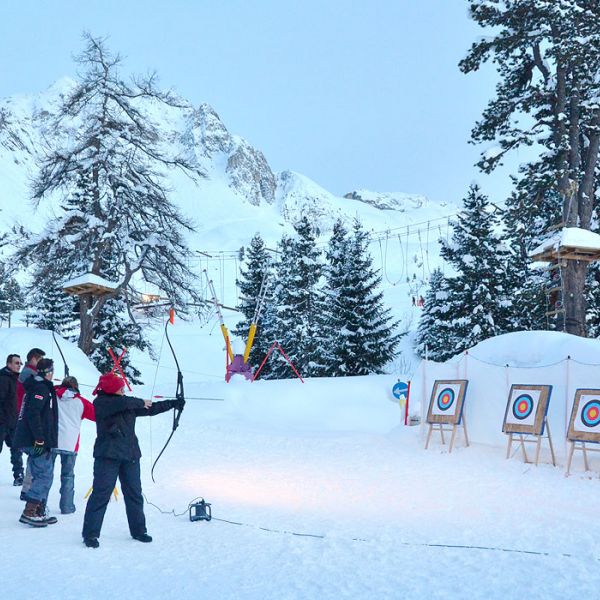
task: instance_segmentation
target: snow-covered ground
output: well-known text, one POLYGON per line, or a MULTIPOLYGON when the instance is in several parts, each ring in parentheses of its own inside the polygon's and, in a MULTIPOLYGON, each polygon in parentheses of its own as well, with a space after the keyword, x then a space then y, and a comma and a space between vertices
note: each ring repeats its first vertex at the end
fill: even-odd
MULTIPOLYGON (((91 485, 94 427, 85 421, 76 472, 76 514, 59 518, 59 524, 36 531, 17 522, 22 506, 11 483, 8 453, 0 454, 0 539, 6 554, 1 566, 3 597, 16 599, 40 596, 50 599, 91 598, 109 595, 131 598, 486 598, 597 598, 600 578, 595 569, 600 557, 600 526, 596 517, 600 460, 592 458, 593 473, 578 472, 565 479, 563 467, 525 465, 517 457, 506 461, 503 450, 477 444, 448 453, 436 442, 425 452, 420 428, 401 426, 401 410, 390 398, 391 377, 274 382, 225 384, 197 373, 197 342, 178 324, 170 332, 184 372, 188 402, 179 427, 155 471, 156 485, 151 482, 150 469, 171 428, 170 414, 139 420, 137 430, 144 455, 142 460, 143 484, 148 500, 166 511, 184 512, 189 501, 200 495, 213 504, 213 521, 190 523, 186 514, 176 517, 146 506, 148 528, 155 542, 146 546, 129 539, 122 499, 109 504, 99 550, 85 549, 80 540, 84 495, 91 485), (223 401, 192 399, 200 397, 223 398, 223 401)), ((159 371, 149 366, 145 375, 148 386, 135 392, 145 396, 174 392, 175 376, 170 357, 163 352, 159 371)), ((48 334, 17 330, 4 334, 2 347, 39 343, 49 345, 48 334)), ((94 374, 68 345, 59 340, 74 374, 85 380, 94 374)), ((50 494, 49 509, 58 512, 58 481, 50 494)))

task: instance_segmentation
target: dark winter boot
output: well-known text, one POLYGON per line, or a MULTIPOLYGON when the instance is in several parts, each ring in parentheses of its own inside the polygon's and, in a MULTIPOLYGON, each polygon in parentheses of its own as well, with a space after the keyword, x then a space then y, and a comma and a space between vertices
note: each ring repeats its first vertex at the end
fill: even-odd
POLYGON ((152 542, 152 537, 146 533, 145 533, 131 537, 136 540, 144 543, 148 543, 152 542))
POLYGON ((99 546, 99 542, 97 538, 84 538, 83 541, 86 547, 91 548, 98 548, 99 546))
POLYGON ((20 496, 20 500, 26 502, 27 500, 26 493, 22 491, 21 490, 20 496))
POLYGON ((58 521, 56 517, 49 515, 45 502, 41 502, 38 506, 37 512, 38 516, 42 517, 45 523, 49 525, 50 524, 54 524, 58 521))
POLYGON ((13 483, 13 486, 17 487, 23 485, 23 475, 22 473, 20 474, 15 475, 13 483))
POLYGON ((49 524, 45 521, 43 516, 39 516, 38 512, 40 503, 35 501, 27 501, 25 508, 19 520, 22 523, 27 524, 33 527, 45 527, 49 524))

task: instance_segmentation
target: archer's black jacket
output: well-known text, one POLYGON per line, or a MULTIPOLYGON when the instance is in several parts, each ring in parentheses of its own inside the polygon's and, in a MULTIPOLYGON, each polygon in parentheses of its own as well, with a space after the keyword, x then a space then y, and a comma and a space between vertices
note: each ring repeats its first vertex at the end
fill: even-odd
POLYGON ((141 453, 135 431, 135 421, 137 416, 151 416, 165 412, 173 407, 174 402, 169 400, 153 403, 149 409, 144 408, 144 401, 138 398, 100 392, 94 402, 96 418, 97 436, 93 454, 95 458, 108 458, 118 460, 137 460, 141 457, 141 453))
POLYGON ((16 393, 18 374, 12 371, 7 367, 5 367, 0 370, 0 427, 4 427, 9 430, 14 430, 17 419, 17 391, 16 393))
POLYGON ((20 412, 12 445, 13 448, 21 448, 32 447, 35 440, 44 440, 44 449, 49 450, 57 447, 58 437, 58 413, 56 395, 52 382, 36 374, 24 381, 25 394, 20 412))

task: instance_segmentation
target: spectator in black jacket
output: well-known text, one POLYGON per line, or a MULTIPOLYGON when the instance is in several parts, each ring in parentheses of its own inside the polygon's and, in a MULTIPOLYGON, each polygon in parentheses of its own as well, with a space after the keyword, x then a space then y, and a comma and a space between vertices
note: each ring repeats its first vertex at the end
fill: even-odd
POLYGON ((23 481, 23 464, 21 451, 17 448, 13 446, 12 441, 14 437, 17 419, 17 382, 22 363, 18 354, 9 354, 6 361, 6 366, 0 370, 0 453, 4 442, 10 449, 10 453, 14 480, 13 485, 18 486, 22 485, 23 481))
POLYGON ((105 512, 118 477, 121 484, 131 537, 142 542, 151 542, 152 538, 147 534, 144 511, 140 474, 140 463, 141 453, 135 431, 135 422, 137 416, 152 416, 166 411, 172 408, 183 409, 185 401, 171 400, 153 403, 150 401, 124 395, 124 381, 115 373, 108 373, 101 376, 98 385, 94 391, 97 396, 94 402, 96 417, 97 437, 94 448, 94 467, 93 490, 86 507, 82 534, 85 545, 94 548, 99 547, 99 538, 105 512))
POLYGON ((52 380, 54 369, 53 360, 44 358, 37 363, 37 373, 24 382, 26 392, 18 419, 17 426, 13 442, 14 446, 20 448, 28 455, 27 464, 32 476, 31 486, 26 495, 26 505, 19 521, 35 527, 43 527, 57 522, 56 517, 45 517, 45 507, 53 479, 53 463, 51 459, 51 450, 57 446, 58 434, 58 419, 57 400, 52 380))

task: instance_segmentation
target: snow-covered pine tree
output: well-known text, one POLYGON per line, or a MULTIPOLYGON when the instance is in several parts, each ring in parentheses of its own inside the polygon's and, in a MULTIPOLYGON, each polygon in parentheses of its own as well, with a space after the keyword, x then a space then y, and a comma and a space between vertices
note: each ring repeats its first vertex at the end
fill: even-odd
POLYGON ((351 253, 349 234, 342 221, 338 219, 335 223, 325 253, 326 261, 324 270, 325 284, 323 291, 325 302, 324 309, 320 316, 320 327, 323 337, 326 341, 323 353, 323 363, 322 376, 337 376, 347 374, 342 371, 346 365, 340 364, 339 359, 340 348, 345 345, 347 329, 345 325, 344 317, 339 309, 344 301, 342 297, 346 289, 349 274, 351 253))
POLYGON ((134 348, 143 351, 149 348, 140 326, 137 322, 132 323, 127 314, 127 305, 124 299, 120 298, 112 298, 105 303, 94 324, 94 349, 90 357, 95 366, 103 373, 113 369, 114 363, 108 352, 108 348, 112 348, 113 352, 118 356, 125 347, 127 351, 121 360, 120 365, 131 384, 142 384, 141 373, 132 363, 131 350, 134 348))
POLYGON ((181 105, 176 98, 155 88, 155 78, 137 79, 127 84, 119 74, 120 57, 111 55, 103 41, 86 34, 86 48, 77 60, 82 72, 81 79, 58 108, 52 128, 47 134, 51 146, 34 182, 33 195, 38 202, 57 194, 64 199, 60 211, 41 233, 23 240, 18 256, 33 263, 62 261, 69 264, 75 275, 90 273, 106 278, 112 272, 118 285, 114 295, 95 298, 90 294, 80 295, 80 348, 89 355, 94 349, 94 323, 106 302, 120 294, 125 300, 138 297, 136 287, 142 280, 163 293, 184 312, 187 299, 201 300, 194 284, 195 276, 186 264, 190 253, 183 235, 193 228, 169 200, 163 173, 166 168, 180 168, 191 175, 190 166, 182 157, 167 155, 149 109, 181 105))
MULTIPOLYGON (((586 318, 588 330, 588 336, 594 338, 600 338, 600 262, 592 262, 588 269, 586 288, 587 311, 586 318)), ((600 233, 600 206, 596 205, 592 229, 595 233, 600 233)), ((599 172, 597 176, 600 176, 599 172)))
MULTIPOLYGON (((295 225, 296 236, 292 237, 284 236, 279 245, 280 254, 275 273, 276 283, 273 300, 272 311, 267 317, 273 318, 271 337, 279 341, 284 350, 302 376, 318 376, 323 368, 323 341, 319 327, 323 301, 322 293, 319 287, 322 270, 320 252, 316 245, 316 232, 308 218, 304 216, 295 225)), ((288 378, 292 374, 285 360, 277 354, 272 363, 272 375, 277 378, 288 378)), ((267 327, 267 334, 271 332, 267 327)))
MULTIPOLYGON (((506 154, 523 146, 541 146, 545 164, 562 202, 562 222, 565 226, 590 229, 597 196, 597 177, 600 155, 600 3, 594 0, 524 0, 505 2, 495 0, 468 0, 471 18, 490 32, 473 44, 468 54, 460 63, 461 70, 466 73, 477 71, 486 62, 493 62, 501 78, 496 87, 496 96, 489 103, 471 135, 473 142, 496 143, 496 148, 484 151, 479 165, 487 173, 499 165, 506 154)), ((585 290, 587 265, 584 261, 567 260, 562 272, 566 329, 570 333, 586 336, 585 290)))
POLYGON ((463 203, 463 209, 453 227, 453 234, 450 241, 442 240, 441 256, 452 265, 457 275, 448 279, 448 302, 454 334, 455 347, 452 353, 458 353, 490 337, 506 332, 508 328, 508 313, 512 304, 507 294, 507 284, 505 267, 507 250, 497 234, 498 219, 488 199, 476 184, 472 184, 463 203))
POLYGON ((24 295, 19 284, 13 276, 8 270, 5 264, 0 263, 0 323, 6 321, 9 327, 11 326, 12 314, 15 310, 24 309, 24 295))
MULTIPOLYGON (((336 305, 328 300, 324 306, 329 309, 330 321, 334 319, 339 330, 339 343, 333 344, 333 355, 338 375, 364 375, 383 372, 383 368, 395 355, 395 350, 402 334, 398 333, 399 323, 392 319, 390 309, 385 307, 381 288, 381 276, 373 267, 372 258, 368 250, 369 237, 358 220, 355 220, 352 231, 346 242, 341 238, 333 244, 340 250, 345 250, 345 256, 340 256, 334 249, 333 254, 340 262, 336 269, 341 277, 333 285, 337 286, 336 305)), ((323 342, 330 346, 329 339, 323 342)), ((326 364, 331 359, 327 355, 326 364)))
POLYGON ((454 355, 457 342, 452 324, 453 316, 450 312, 448 281, 439 268, 433 271, 431 275, 423 309, 418 326, 415 343, 415 352, 422 358, 442 362, 454 355))
POLYGON ((586 315, 588 331, 588 336, 592 338, 600 338, 600 264, 596 263, 592 263, 588 270, 586 291, 587 297, 587 313, 586 315))
POLYGON ((28 319, 29 323, 39 328, 53 331, 65 337, 73 336, 78 316, 78 303, 77 299, 66 294, 63 290, 63 282, 70 277, 71 271, 68 265, 62 261, 48 262, 40 260, 34 264, 30 283, 27 288, 26 302, 28 319))
POLYGON ((264 280, 266 288, 266 295, 249 359, 249 363, 254 367, 258 366, 266 354, 272 342, 265 334, 269 328, 265 324, 270 317, 271 311, 266 310, 267 305, 271 303, 272 291, 274 284, 272 274, 271 257, 260 234, 256 232, 244 254, 244 261, 240 269, 240 276, 237 282, 240 294, 238 308, 244 316, 232 331, 234 335, 246 343, 262 285, 264 280))
MULTIPOLYGON (((502 215, 506 240, 510 248, 506 270, 508 294, 512 301, 508 316, 509 321, 508 326, 509 330, 537 330, 552 327, 554 322, 548 319, 546 312, 553 309, 549 304, 553 297, 546 294, 546 290, 552 285, 549 272, 539 269, 533 269, 529 253, 549 236, 549 228, 560 220, 561 200, 550 178, 541 175, 546 171, 543 164, 533 163, 522 168, 520 180, 515 180, 515 189, 506 202, 506 207, 502 215)), ((552 271, 551 275, 555 277, 561 274, 557 271, 552 271)))

